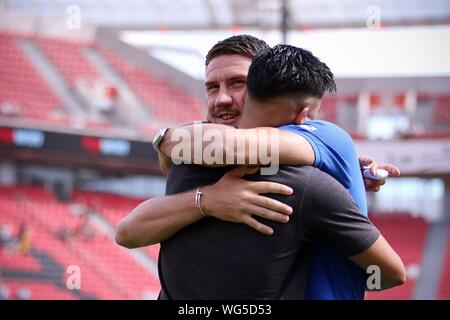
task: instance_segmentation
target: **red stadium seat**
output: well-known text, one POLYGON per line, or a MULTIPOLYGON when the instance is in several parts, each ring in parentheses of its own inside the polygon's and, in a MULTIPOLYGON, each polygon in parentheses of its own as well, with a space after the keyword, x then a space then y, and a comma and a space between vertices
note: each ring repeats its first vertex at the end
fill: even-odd
POLYGON ((52 118, 56 111, 61 111, 61 103, 22 51, 17 45, 16 41, 16 37, 4 33, 0 33, 0 67, 0 81, 1 85, 0 96, 0 104, 7 103, 20 106, 20 116, 24 118, 30 118, 42 120, 47 120, 52 118))
POLYGON ((43 51, 57 67, 73 87, 79 79, 99 79, 101 77, 97 71, 82 54, 82 49, 88 44, 81 44, 77 42, 63 40, 44 38, 36 38, 34 40, 43 51))
MULTIPOLYGON (((42 277, 42 284, 28 286, 28 281, 25 277, 18 280, 25 282, 33 293, 31 299, 51 299, 84 298, 113 299, 140 299, 150 296, 155 299, 159 291, 159 282, 156 276, 137 261, 129 251, 116 245, 112 239, 100 229, 96 228, 90 237, 75 232, 80 225, 80 217, 73 214, 73 208, 71 203, 58 203, 49 192, 40 187, 0 187, 0 204, 2 211, 0 218, 0 225, 9 224, 14 226, 16 235, 20 224, 26 224, 30 229, 32 234, 30 251, 26 254, 17 253, 3 260, 6 250, 0 250, 0 270, 7 270, 19 275, 23 272, 34 274, 37 278, 42 277), (81 272, 81 290, 76 294, 65 289, 66 269, 73 264, 79 267, 81 272), (73 231, 65 237, 61 237, 61 230, 73 231), (42 286, 48 288, 48 294, 38 289, 42 286), (53 272, 47 268, 56 268, 53 272)), ((122 214, 129 212, 140 201, 132 199, 110 195, 100 195, 105 202, 117 207, 122 214)), ((91 196, 86 192, 77 192, 77 200, 86 199, 86 204, 96 204, 96 209, 100 215, 103 209, 102 205, 98 205, 98 193, 91 196)), ((7 283, 18 279, 9 277, 4 277, 7 283)))
POLYGON ((172 84, 168 81, 157 77, 151 74, 142 68, 123 58, 109 50, 104 48, 98 47, 98 49, 113 68, 115 68, 136 94, 140 98, 144 105, 148 106, 157 119, 175 122, 195 121, 204 119, 204 110, 203 103, 180 88, 172 84))
MULTIPOLYGON (((408 269, 420 266, 422 259, 425 241, 427 233, 428 227, 427 223, 421 218, 415 218, 406 213, 401 213, 397 214, 388 214, 370 215, 371 220, 403 260, 408 274, 408 269)), ((366 293, 366 299, 371 300, 383 299, 392 300, 411 300, 416 282, 414 278, 408 277, 404 285, 387 290, 378 292, 370 292, 366 293)))
POLYGON ((439 286, 437 296, 438 299, 446 300, 450 300, 450 237, 448 237, 447 242, 446 250, 441 276, 441 278, 439 282, 439 286))

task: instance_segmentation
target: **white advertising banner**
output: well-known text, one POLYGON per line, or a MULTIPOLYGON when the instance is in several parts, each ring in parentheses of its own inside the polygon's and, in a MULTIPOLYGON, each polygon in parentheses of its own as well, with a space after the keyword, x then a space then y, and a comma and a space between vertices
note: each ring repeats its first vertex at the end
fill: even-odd
POLYGON ((356 141, 356 147, 360 155, 366 155, 374 157, 378 163, 391 163, 400 168, 402 174, 412 175, 429 174, 450 174, 450 139, 440 139, 436 140, 407 140, 385 141, 356 141))

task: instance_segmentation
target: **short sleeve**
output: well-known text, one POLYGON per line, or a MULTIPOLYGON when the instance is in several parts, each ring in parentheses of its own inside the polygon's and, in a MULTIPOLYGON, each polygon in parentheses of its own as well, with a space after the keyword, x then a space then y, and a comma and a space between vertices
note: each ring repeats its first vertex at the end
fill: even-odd
POLYGON ((358 207, 354 202, 346 189, 338 182, 333 178, 315 168, 315 172, 311 177, 305 191, 302 209, 300 215, 300 219, 309 240, 316 242, 324 243, 335 246, 342 253, 347 256, 352 256, 361 253, 370 247, 378 238, 380 233, 376 227, 364 216, 360 214, 358 207))

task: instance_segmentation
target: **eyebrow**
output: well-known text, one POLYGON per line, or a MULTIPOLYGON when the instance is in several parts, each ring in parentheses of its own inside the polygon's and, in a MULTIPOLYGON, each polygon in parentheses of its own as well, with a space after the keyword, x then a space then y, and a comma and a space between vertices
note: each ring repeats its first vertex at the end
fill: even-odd
POLYGON ((239 80, 246 80, 247 78, 247 76, 245 75, 238 75, 230 79, 230 81, 239 80))
POLYGON ((208 81, 204 83, 205 87, 207 87, 213 84, 217 83, 217 81, 208 81))
MULTIPOLYGON (((228 81, 226 82, 229 82, 237 80, 245 80, 245 81, 247 80, 247 76, 245 75, 238 75, 234 77, 226 80, 228 81)), ((208 81, 204 83, 205 87, 207 87, 213 84, 215 84, 219 82, 217 81, 208 81)))

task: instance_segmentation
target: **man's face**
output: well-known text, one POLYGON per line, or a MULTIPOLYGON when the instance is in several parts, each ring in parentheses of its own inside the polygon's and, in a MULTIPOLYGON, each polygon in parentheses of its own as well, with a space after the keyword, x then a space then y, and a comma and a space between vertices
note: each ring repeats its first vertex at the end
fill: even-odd
POLYGON ((214 123, 238 126, 244 107, 246 92, 246 83, 248 71, 252 60, 251 58, 236 54, 224 55, 218 56, 211 60, 206 69, 205 86, 207 96, 208 120, 214 123))

